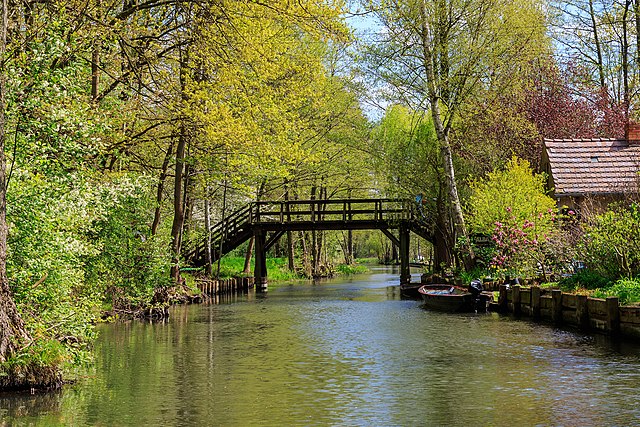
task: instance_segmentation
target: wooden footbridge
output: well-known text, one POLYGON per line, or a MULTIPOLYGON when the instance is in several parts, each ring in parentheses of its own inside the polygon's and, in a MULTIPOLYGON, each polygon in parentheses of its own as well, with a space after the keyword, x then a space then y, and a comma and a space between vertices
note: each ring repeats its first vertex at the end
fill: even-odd
POLYGON ((408 283, 410 279, 409 263, 410 231, 432 242, 433 230, 432 222, 419 209, 418 205, 412 200, 402 199, 344 199, 334 200, 259 201, 251 203, 230 215, 210 229, 210 240, 205 239, 193 250, 186 255, 187 260, 195 267, 205 266, 209 249, 212 263, 254 236, 255 246, 255 263, 254 272, 256 288, 263 290, 267 288, 266 253, 278 240, 284 234, 289 231, 330 230, 353 230, 376 229, 381 230, 399 249, 401 283, 408 283), (397 236, 391 231, 398 230, 397 236))

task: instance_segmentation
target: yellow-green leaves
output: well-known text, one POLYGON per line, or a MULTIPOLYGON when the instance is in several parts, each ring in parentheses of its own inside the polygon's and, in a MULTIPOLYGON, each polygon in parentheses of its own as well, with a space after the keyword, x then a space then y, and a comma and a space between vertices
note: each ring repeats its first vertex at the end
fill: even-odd
POLYGON ((550 217, 548 213, 555 213, 555 201, 545 193, 545 176, 541 174, 534 174, 528 162, 514 157, 503 169, 497 169, 487 175, 487 179, 471 182, 472 193, 469 203, 470 216, 469 221, 473 232, 492 234, 497 223, 505 223, 513 218, 521 222, 527 220, 535 223, 544 229, 550 217), (541 220, 544 224, 538 224, 541 220))

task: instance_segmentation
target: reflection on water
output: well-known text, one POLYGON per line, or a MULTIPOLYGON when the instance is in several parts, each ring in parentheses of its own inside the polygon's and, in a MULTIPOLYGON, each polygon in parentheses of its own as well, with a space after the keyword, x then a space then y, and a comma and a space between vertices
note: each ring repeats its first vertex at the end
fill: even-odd
POLYGON ((306 285, 283 285, 272 287, 267 295, 243 295, 218 305, 176 307, 169 322, 101 325, 95 365, 79 382, 59 393, 40 395, 0 395, 0 425, 225 425, 240 426, 319 425, 627 425, 640 423, 640 351, 636 345, 611 344, 605 337, 592 337, 489 314, 450 315, 422 310, 419 302, 400 299, 395 276, 380 270, 371 275, 306 285))

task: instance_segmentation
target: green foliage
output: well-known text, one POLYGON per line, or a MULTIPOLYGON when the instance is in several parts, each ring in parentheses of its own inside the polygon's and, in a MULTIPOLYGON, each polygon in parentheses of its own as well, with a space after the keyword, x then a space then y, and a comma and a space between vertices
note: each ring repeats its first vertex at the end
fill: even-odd
POLYGON ((569 291, 573 291, 577 289, 584 289, 591 290, 599 288, 606 288, 611 284, 610 280, 604 277, 599 274, 588 269, 581 269, 576 273, 559 281, 558 283, 562 290, 569 291))
POLYGON ((594 219, 592 223, 585 227, 585 232, 580 247, 580 253, 588 268, 610 279, 614 280, 623 277, 631 277, 640 273, 640 207, 635 203, 628 207, 621 206, 615 207, 594 219))
POLYGON ((391 194, 404 194, 411 197, 420 192, 425 192, 427 201, 436 197, 440 187, 441 169, 438 165, 438 145, 434 125, 429 116, 425 116, 399 105, 393 105, 386 110, 385 115, 378 126, 373 130, 372 137, 375 147, 374 165, 379 175, 385 177, 386 193, 391 194))
MULTIPOLYGON (((116 175, 110 182, 98 183, 88 183, 88 187, 93 186, 93 196, 94 216, 88 236, 96 246, 97 252, 86 260, 87 282, 100 290, 101 294, 109 298, 115 307, 144 306, 151 301, 155 289, 169 284, 169 264, 168 241, 157 235, 152 237, 149 233, 148 219, 152 216, 149 207, 154 204, 150 197, 152 180, 142 176, 116 175)), ((89 188, 83 188, 85 194, 91 193, 89 188)))
POLYGON ((545 268, 550 264, 560 262, 554 256, 556 251, 555 242, 558 238, 559 230, 555 210, 555 201, 545 194, 544 183, 545 179, 543 175, 534 175, 527 161, 512 158, 504 169, 491 172, 486 179, 473 182, 471 186, 472 192, 468 205, 470 226, 473 232, 491 235, 495 246, 478 253, 483 259, 486 266, 491 266, 499 270, 499 274, 534 276, 539 267, 545 268))
POLYGON ((74 175, 65 179, 55 178, 47 179, 41 175, 17 170, 14 174, 8 201, 8 218, 9 229, 7 270, 11 288, 35 346, 52 341, 61 343, 62 360, 76 364, 86 361, 88 349, 95 335, 92 325, 97 319, 101 305, 107 303, 117 308, 146 305, 150 302, 154 289, 167 283, 168 259, 166 243, 148 236, 149 198, 151 181, 143 178, 135 179, 127 175, 102 176, 101 182, 81 175, 74 175))
POLYGON ((456 275, 461 278, 464 284, 469 284, 472 280, 477 279, 483 279, 490 276, 490 272, 488 269, 480 267, 476 267, 469 271, 459 271, 456 275))
POLYGON ((553 228, 551 217, 545 214, 553 212, 556 208, 554 200, 546 194, 545 185, 546 177, 542 174, 534 174, 529 163, 525 160, 521 160, 513 157, 503 169, 496 169, 488 175, 486 179, 472 182, 471 187, 472 193, 468 203, 470 229, 472 233, 478 233, 493 234, 496 223, 510 221, 513 217, 517 222, 532 221, 538 231, 542 233, 553 228))
POLYGON ((630 279, 621 279, 615 282, 612 286, 603 288, 596 289, 593 293, 593 296, 597 298, 605 298, 613 296, 618 297, 621 305, 626 305, 640 302, 640 278, 634 278, 630 279))
POLYGON ((368 270, 367 266, 354 264, 354 265, 343 264, 339 264, 336 268, 338 274, 345 275, 361 274, 366 273, 368 270))
POLYGON ((85 351, 93 338, 94 334, 91 324, 96 318, 99 297, 97 293, 85 287, 84 279, 83 258, 96 252, 95 246, 82 234, 91 225, 86 216, 88 207, 76 198, 77 194, 69 191, 69 183, 61 180, 47 180, 40 175, 16 171, 13 178, 12 189, 8 196, 8 208, 7 217, 9 228, 7 272, 16 303, 36 344, 56 340, 66 343, 67 361, 79 361, 86 357, 85 351))

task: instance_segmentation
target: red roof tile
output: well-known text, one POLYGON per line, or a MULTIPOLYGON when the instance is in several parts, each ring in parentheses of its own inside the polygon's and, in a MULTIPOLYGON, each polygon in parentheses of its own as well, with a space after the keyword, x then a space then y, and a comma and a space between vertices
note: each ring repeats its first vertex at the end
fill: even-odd
POLYGON ((625 140, 619 139, 545 139, 544 143, 557 196, 565 195, 604 194, 621 194, 637 188, 640 176, 637 174, 640 169, 640 143, 629 143, 625 140))

